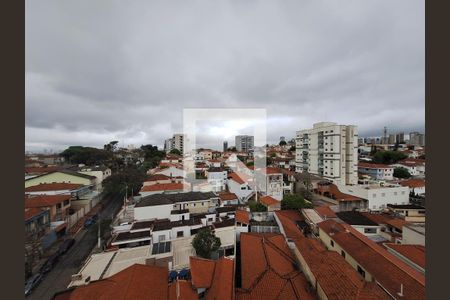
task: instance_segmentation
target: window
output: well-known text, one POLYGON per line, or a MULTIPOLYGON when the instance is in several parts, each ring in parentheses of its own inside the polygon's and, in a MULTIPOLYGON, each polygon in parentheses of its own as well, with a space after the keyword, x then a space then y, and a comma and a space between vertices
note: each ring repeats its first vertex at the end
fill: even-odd
POLYGON ((385 197, 385 193, 381 193, 381 196, 384 197, 385 197))
POLYGON ((334 247, 334 242, 335 241, 331 240, 331 246, 334 247))
POLYGON ((56 204, 56 208, 59 209, 62 207, 61 203, 57 203, 59 204, 56 204))
POLYGON ((182 231, 178 231, 177 234, 177 238, 183 237, 184 236, 184 232, 182 231))
POLYGON ((345 253, 342 249, 341 252, 341 256, 345 258, 345 253))
POLYGON ((375 197, 376 199, 376 194, 375 193, 372 195, 374 199, 375 197))
POLYGON ((165 235, 162 235, 158 236, 158 241, 161 242, 165 241, 165 235))
POLYGON ((375 234, 377 233, 377 229, 375 228, 364 228, 364 233, 367 234, 375 234))
POLYGON ((396 197, 398 193, 396 192, 394 192, 394 194, 396 197))
POLYGON ((405 193, 405 191, 402 191, 401 194, 404 195, 405 193))
POLYGON ((65 206, 69 205, 70 201, 69 200, 65 200, 64 202, 64 206, 65 206))
POLYGON ((365 272, 358 264, 357 269, 358 273, 363 277, 365 278, 365 272))

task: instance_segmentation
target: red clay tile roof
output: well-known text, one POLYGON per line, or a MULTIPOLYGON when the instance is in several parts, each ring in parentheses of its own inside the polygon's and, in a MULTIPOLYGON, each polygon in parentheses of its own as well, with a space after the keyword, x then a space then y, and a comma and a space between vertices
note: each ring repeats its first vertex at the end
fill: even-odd
POLYGON ((25 208, 24 211, 24 221, 26 221, 32 218, 33 217, 38 215, 44 211, 45 211, 45 209, 37 207, 33 207, 29 208, 25 208))
POLYGON ((192 278, 192 284, 197 288, 209 288, 211 285, 214 272, 215 264, 214 260, 205 259, 198 257, 194 257, 190 256, 190 270, 192 278))
POLYGON ((50 207, 67 200, 71 199, 71 195, 37 195, 39 196, 26 197, 25 200, 25 206, 26 208, 39 207, 50 207))
POLYGON ((305 238, 300 230, 296 225, 296 222, 305 219, 298 211, 291 210, 289 211, 280 211, 274 212, 280 221, 280 227, 283 229, 285 236, 289 238, 295 242, 297 248, 321 286, 329 299, 381 299, 385 298, 384 292, 379 288, 373 287, 369 284, 365 283, 351 266, 337 253, 329 251, 316 239, 305 238))
POLYGON ((314 296, 307 291, 306 286, 307 286, 306 279, 302 272, 294 267, 296 264, 295 258, 287 245, 283 236, 279 234, 269 234, 241 233, 241 269, 242 287, 237 292, 236 299, 314 299, 314 296))
POLYGON ((399 230, 402 231, 402 227, 407 223, 405 220, 396 218, 397 219, 391 219, 386 221, 386 224, 390 225, 399 230))
POLYGON ((141 192, 160 191, 166 191, 183 190, 184 184, 182 183, 171 183, 157 184, 159 183, 156 184, 143 186, 140 191, 141 192))
POLYGON ((225 300, 232 299, 234 294, 234 261, 231 259, 222 256, 219 260, 215 261, 215 268, 211 287, 206 293, 206 300, 225 300))
POLYGON ((337 216, 333 210, 328 206, 317 206, 313 208, 322 218, 337 218, 337 216))
POLYGON ((361 212, 362 215, 374 222, 380 225, 381 224, 387 224, 388 221, 394 218, 386 214, 374 213, 365 212, 361 212))
POLYGON ((73 190, 83 186, 82 184, 64 183, 43 183, 25 188, 25 192, 48 191, 69 190, 73 190))
POLYGON ((409 166, 423 166, 425 165, 425 161, 424 159, 420 159, 409 158, 402 160, 396 163, 399 164, 409 166))
POLYGON ((282 174, 282 169, 273 167, 268 167, 265 169, 266 173, 267 174, 282 174))
POLYGON ((249 224, 250 222, 249 213, 247 211, 238 209, 237 211, 236 209, 235 217, 236 221, 245 224, 249 224))
POLYGON ((220 195, 219 196, 220 200, 224 201, 231 200, 235 200, 239 198, 236 195, 236 194, 228 192, 222 192, 218 194, 220 195))
POLYGON ((228 176, 229 178, 240 184, 243 184, 248 183, 248 176, 245 175, 245 174, 233 172, 231 173, 229 173, 228 176))
POLYGON ((289 238, 294 240, 299 239, 304 237, 302 232, 301 231, 297 226, 296 222, 304 220, 304 218, 300 212, 295 210, 278 210, 280 211, 275 211, 275 215, 279 220, 281 224, 278 225, 283 229, 285 235, 289 238))
POLYGON ((280 205, 280 201, 277 200, 270 196, 265 196, 260 198, 260 201, 263 205, 268 206, 276 205, 280 205))
POLYGON ((183 280, 178 280, 168 285, 170 286, 169 287, 169 293, 168 300, 198 300, 198 293, 192 287, 191 283, 187 281, 183 280))
POLYGON ((375 243, 359 232, 350 226, 345 224, 339 224, 341 226, 333 226, 333 223, 338 224, 332 220, 327 220, 318 224, 321 229, 332 228, 344 228, 344 230, 337 230, 331 237, 346 253, 354 259, 369 273, 373 276, 376 281, 393 295, 396 295, 400 290, 400 285, 403 284, 405 290, 403 290, 405 299, 424 299, 425 295, 425 276, 408 265, 379 245, 375 243))
POLYGON ((91 299, 102 300, 145 299, 168 299, 169 294, 168 281, 168 272, 167 267, 135 264, 106 279, 92 282, 87 285, 76 287, 70 294, 70 300, 80 300, 91 299))
POLYGON ((222 257, 217 261, 195 257, 190 257, 190 264, 192 281, 192 285, 197 288, 204 288, 208 289, 206 293, 206 299, 232 299, 234 292, 234 261, 228 258, 222 257))
POLYGON ((408 180, 400 181, 399 184, 403 186, 407 186, 411 188, 425 187, 425 180, 421 179, 410 179, 408 180))
POLYGON ((152 175, 148 177, 145 181, 157 181, 168 180, 172 179, 170 177, 163 174, 154 174, 156 175, 152 175))
POLYGON ((319 186, 317 191, 328 192, 332 195, 334 200, 341 201, 359 201, 362 199, 360 198, 352 195, 346 194, 341 192, 335 184, 328 184, 330 185, 319 186))
POLYGON ((414 263, 423 268, 425 268, 426 264, 425 247, 421 245, 396 244, 394 243, 388 243, 384 245, 394 250, 414 263))
POLYGON ((54 167, 29 167, 25 168, 25 173, 30 174, 41 174, 48 173, 56 171, 60 169, 60 167, 56 166, 54 167))
POLYGON ((363 162, 359 162, 358 165, 358 167, 362 168, 379 169, 391 169, 394 168, 388 165, 383 164, 367 163, 363 162))

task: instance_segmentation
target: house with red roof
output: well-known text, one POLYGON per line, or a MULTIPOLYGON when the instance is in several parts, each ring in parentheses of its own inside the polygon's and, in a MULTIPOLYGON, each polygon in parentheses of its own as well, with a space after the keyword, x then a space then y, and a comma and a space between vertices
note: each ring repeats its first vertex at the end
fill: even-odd
POLYGON ((173 193, 178 193, 182 192, 186 190, 190 190, 190 186, 187 184, 179 182, 171 182, 169 183, 158 183, 150 185, 143 185, 139 193, 143 197, 144 197, 155 194, 160 194, 164 193, 168 194, 173 193))
POLYGON ((250 185, 250 177, 244 173, 232 172, 228 174, 227 181, 227 186, 229 191, 237 196, 240 201, 245 202, 250 198, 253 193, 253 189, 250 185))
POLYGON ((52 222, 65 220, 65 219, 68 214, 68 210, 71 204, 71 195, 34 195, 32 196, 25 196, 25 208, 43 208, 49 210, 50 221, 52 222))
POLYGON ((189 300, 198 299, 197 294, 188 281, 182 280, 177 280, 171 283, 168 282, 168 270, 166 266, 160 266, 139 264, 135 264, 107 278, 102 279, 90 282, 84 285, 56 293, 52 300, 79 300, 90 299, 107 300, 140 299, 154 299, 169 300, 184 299, 189 300))
POLYGON ((241 255, 240 264, 240 282, 237 282, 236 299, 316 299, 315 292, 309 287, 308 282, 303 272, 298 268, 297 260, 288 245, 283 235, 279 234, 241 233, 240 251, 241 255))
POLYGON ((426 261, 425 250, 425 246, 421 245, 407 244, 389 243, 385 243, 384 245, 388 251, 396 256, 412 267, 414 268, 423 274, 425 274, 426 261))
POLYGON ((359 232, 350 225, 338 223, 333 220, 328 220, 323 222, 319 223, 319 237, 328 249, 335 251, 343 256, 346 260, 360 275, 364 279, 368 282, 375 282, 382 288, 392 297, 396 299, 400 296, 404 299, 425 299, 425 276, 423 274, 359 232))
POLYGON ((409 187, 410 191, 410 193, 419 194, 417 195, 425 194, 426 189, 425 188, 425 179, 413 178, 411 179, 403 180, 398 183, 402 186, 404 186, 409 187))
POLYGON ((85 185, 74 183, 59 183, 55 182, 53 183, 43 183, 25 188, 25 194, 30 195, 70 195, 76 192, 81 189, 85 185))
POLYGON ((276 199, 271 196, 263 196, 259 198, 259 202, 266 207, 267 207, 267 211, 271 212, 273 211, 280 210, 281 208, 281 201, 280 201, 276 199))
POLYGON ((358 173, 363 175, 367 175, 376 180, 393 180, 393 175, 394 167, 388 165, 382 164, 377 164, 365 162, 359 162, 358 165, 358 173))
POLYGON ((197 290, 198 298, 209 300, 207 299, 218 300, 224 300, 233 299, 234 295, 234 260, 226 257, 222 257, 217 260, 204 259, 199 257, 190 256, 190 269, 192 286, 197 290))

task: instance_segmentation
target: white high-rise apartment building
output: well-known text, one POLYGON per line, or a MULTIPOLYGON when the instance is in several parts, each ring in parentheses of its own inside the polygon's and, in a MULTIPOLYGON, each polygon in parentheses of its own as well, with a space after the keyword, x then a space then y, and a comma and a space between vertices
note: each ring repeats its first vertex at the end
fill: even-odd
POLYGON ((313 125, 313 129, 302 130, 296 132, 296 172, 308 172, 312 174, 318 175, 330 180, 337 184, 346 185, 354 185, 358 183, 358 135, 357 126, 351 125, 340 125, 330 122, 321 122, 313 125))
POLYGON ((247 152, 254 147, 254 138, 253 136, 245 135, 240 135, 235 137, 235 146, 238 152, 247 152))

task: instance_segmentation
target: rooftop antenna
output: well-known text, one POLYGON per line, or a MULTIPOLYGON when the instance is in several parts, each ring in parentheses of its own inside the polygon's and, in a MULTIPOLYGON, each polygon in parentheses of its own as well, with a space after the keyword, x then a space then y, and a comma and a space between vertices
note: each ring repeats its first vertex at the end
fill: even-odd
POLYGON ((400 292, 397 294, 401 297, 403 297, 404 296, 403 291, 403 284, 401 284, 400 288, 400 292))

